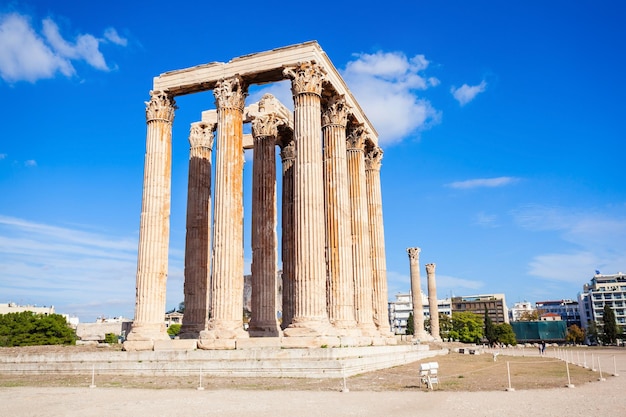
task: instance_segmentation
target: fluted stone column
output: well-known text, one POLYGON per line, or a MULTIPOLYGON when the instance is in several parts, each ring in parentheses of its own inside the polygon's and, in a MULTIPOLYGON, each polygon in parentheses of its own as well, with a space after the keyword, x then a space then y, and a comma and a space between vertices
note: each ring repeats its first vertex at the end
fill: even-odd
POLYGON ((189 139, 190 145, 190 158, 189 162, 186 229, 184 298, 185 308, 183 323, 179 334, 180 338, 198 338, 201 331, 206 329, 209 311, 210 269, 211 174, 212 163, 211 159, 216 125, 201 122, 191 124, 189 139))
POLYGON ((429 306, 430 318, 431 336, 437 341, 441 340, 440 333, 438 310, 437 294, 436 290, 435 271, 436 266, 433 262, 426 265, 427 277, 428 289, 428 294, 429 306))
POLYGON ((168 266, 169 227, 171 194, 171 152, 172 124, 176 107, 173 97, 162 91, 150 91, 151 99, 146 104, 147 133, 141 218, 140 226, 136 283, 136 293, 135 316, 132 329, 127 338, 126 348, 134 350, 152 349, 154 340, 169 340, 164 324, 166 285, 168 266))
POLYGON ((343 96, 333 96, 327 102, 322 115, 322 125, 324 161, 324 177, 326 208, 326 242, 328 277, 327 293, 328 297, 328 308, 330 323, 343 335, 358 335, 356 324, 354 308, 354 282, 352 276, 352 247, 350 215, 350 202, 348 192, 348 176, 346 156, 346 128, 348 109, 343 96))
POLYGON ((322 68, 315 63, 305 62, 293 68, 284 69, 284 74, 292 80, 292 91, 294 99, 294 136, 297 152, 295 163, 294 192, 295 272, 295 296, 294 315, 291 325, 283 332, 287 336, 319 336, 328 334, 331 330, 326 309, 326 281, 324 198, 322 146, 320 142, 321 128, 321 108, 320 99, 324 74, 322 68))
POLYGON ((385 241, 383 224, 382 199, 380 180, 380 171, 383 152, 381 148, 375 147, 365 154, 366 192, 368 211, 370 244, 373 280, 373 317, 375 325, 381 334, 387 336, 392 336, 389 319, 388 308, 388 291, 386 271, 385 241))
MULTIPOLYGON (((254 143, 252 197, 252 263, 251 270, 252 274, 251 319, 248 332, 251 336, 278 336, 280 332, 277 317, 277 247, 276 224, 277 220, 276 207, 276 171, 275 148, 278 132, 278 125, 284 123, 273 114, 264 114, 257 117, 252 123, 252 132, 254 143)), ((262 110, 262 102, 259 102, 259 110, 262 110)))
POLYGON ((282 261, 282 282, 283 286, 282 297, 282 317, 281 328, 285 330, 292 322, 294 315, 295 284, 294 235, 294 210, 293 195, 294 179, 295 143, 291 137, 281 142, 282 178, 282 261))
POLYGON ((372 265, 370 257, 370 244, 367 205, 366 190, 366 181, 364 157, 364 151, 366 132, 360 127, 356 127, 350 130, 347 140, 347 157, 349 196, 351 205, 351 221, 353 264, 353 274, 355 285, 355 315, 357 322, 357 326, 365 336, 375 336, 379 334, 373 321, 373 312, 372 265))
POLYGON ((217 144, 216 153, 213 242, 213 265, 211 299, 211 317, 208 324, 208 331, 201 332, 201 338, 214 339, 230 339, 249 336, 243 329, 243 279, 244 274, 243 259, 243 156, 242 149, 243 126, 242 121, 247 89, 239 75, 219 81, 214 90, 218 119, 217 144))
POLYGON ((427 339, 427 335, 424 326, 424 317, 421 286, 420 279, 420 275, 419 256, 421 249, 417 247, 407 248, 410 264, 411 292, 412 296, 413 312, 414 339, 423 340, 427 339))

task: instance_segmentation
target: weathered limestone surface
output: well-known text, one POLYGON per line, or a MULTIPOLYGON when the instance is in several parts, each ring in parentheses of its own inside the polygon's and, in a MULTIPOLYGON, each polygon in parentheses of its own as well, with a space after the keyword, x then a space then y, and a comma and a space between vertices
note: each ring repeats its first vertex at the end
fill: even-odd
POLYGON ((436 264, 430 263, 426 265, 428 288, 429 309, 430 315, 431 335, 435 340, 439 341, 441 340, 440 333, 439 320, 436 285, 435 274, 436 264))
POLYGON ((422 295, 420 279, 420 275, 419 256, 421 249, 417 247, 407 248, 410 264, 411 289, 413 309, 414 331, 414 338, 418 340, 425 340, 427 337, 424 326, 424 317, 422 301, 422 295))
POLYGON ((282 309, 282 319, 281 328, 284 329, 291 324, 294 316, 295 284, 295 256, 294 214, 293 194, 294 178, 295 144, 292 133, 290 137, 284 138, 281 142, 282 176, 283 181, 282 188, 282 260, 283 264, 282 275, 283 290, 282 309))
POLYGON ((185 311, 184 320, 179 336, 184 339, 197 339, 201 331, 206 329, 209 311, 210 269, 211 177, 211 161, 214 131, 217 125, 201 122, 192 124, 189 137, 190 147, 190 155, 188 181, 187 212, 187 224, 185 254, 185 270, 184 293, 185 311))

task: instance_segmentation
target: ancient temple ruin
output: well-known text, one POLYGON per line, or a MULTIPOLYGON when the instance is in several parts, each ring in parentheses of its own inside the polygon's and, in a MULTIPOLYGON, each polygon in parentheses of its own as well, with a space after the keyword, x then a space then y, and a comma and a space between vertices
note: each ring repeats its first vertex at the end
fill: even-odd
POLYGON ((176 109, 175 97, 212 89, 217 110, 203 112, 201 120, 191 126, 185 261, 185 313, 181 338, 197 341, 197 347, 207 349, 230 349, 254 340, 274 346, 358 346, 396 343, 390 332, 387 310, 387 288, 380 177, 382 151, 378 145, 377 133, 326 54, 316 42, 309 42, 240 57, 225 63, 212 63, 162 74, 155 78, 146 109, 147 133, 137 272, 135 320, 124 347, 128 350, 152 350, 159 341, 169 340, 164 325, 170 215, 172 125, 176 109), (253 170, 252 223, 252 317, 248 331, 244 330, 242 316, 244 263, 243 228, 243 148, 254 148, 253 170), (291 80, 293 114, 273 96, 267 94, 258 103, 245 103, 249 85, 291 80), (280 258, 283 278, 282 323, 277 318, 276 275, 280 258), (275 147, 279 146, 282 172, 276 169, 275 147), (243 123, 251 123, 252 135, 243 135, 243 123), (281 210, 281 236, 277 236, 277 212, 281 210), (277 181, 282 181, 282 196, 277 196, 277 181), (283 250, 278 254, 278 238, 283 250))

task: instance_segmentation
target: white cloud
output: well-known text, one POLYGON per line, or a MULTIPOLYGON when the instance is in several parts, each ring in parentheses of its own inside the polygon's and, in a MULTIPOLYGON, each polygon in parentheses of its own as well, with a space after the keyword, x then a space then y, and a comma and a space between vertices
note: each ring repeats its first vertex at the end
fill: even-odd
POLYGON ((37 162, 34 160, 26 160, 24 163, 25 166, 28 167, 35 167, 37 166, 37 162))
POLYGON ((5 159, 7 156, 8 155, 3 153, 1 154, 0 155, 0 160, 5 159))
MULTIPOLYGON (((75 76, 76 72, 72 61, 85 61, 91 66, 99 70, 108 72, 109 68, 99 48, 102 41, 90 34, 82 34, 76 37, 75 42, 70 42, 63 38, 56 23, 48 17, 42 21, 42 31, 40 35, 31 24, 30 17, 15 13, 0 15, 0 77, 7 82, 27 81, 34 82, 40 79, 52 78, 59 73, 67 77, 75 76)), ((124 47, 126 40, 118 36, 115 29, 110 28, 105 31, 105 38, 109 41, 124 47)))
POLYGON ((464 292, 463 290, 471 290, 473 291, 478 290, 484 286, 484 282, 480 281, 467 279, 444 275, 438 274, 436 276, 437 289, 438 297, 439 299, 450 296, 450 294, 457 295, 464 292))
POLYGON ((480 93, 485 92, 487 85, 486 81, 483 80, 479 85, 471 86, 464 84, 458 88, 452 87, 450 91, 456 100, 463 106, 471 101, 480 93))
POLYGON ((509 185, 518 181, 520 179, 513 177, 498 177, 494 178, 472 179, 471 180, 457 181, 445 185, 451 188, 460 189, 469 189, 483 187, 490 187, 488 188, 499 187, 509 185))
POLYGON ((430 123, 435 123, 439 121, 440 113, 433 108, 429 101, 418 96, 415 90, 425 90, 436 85, 440 82, 434 77, 427 78, 421 74, 428 68, 429 62, 423 55, 417 55, 410 59, 400 52, 378 52, 374 54, 355 54, 356 59, 348 63, 342 75, 352 92, 379 133, 379 143, 384 144, 397 143, 407 136, 425 127, 430 123))
POLYGON ((484 212, 480 212, 475 215, 475 219, 474 220, 475 224, 485 227, 489 227, 493 228, 498 226, 497 221, 497 217, 496 215, 488 214, 484 212))

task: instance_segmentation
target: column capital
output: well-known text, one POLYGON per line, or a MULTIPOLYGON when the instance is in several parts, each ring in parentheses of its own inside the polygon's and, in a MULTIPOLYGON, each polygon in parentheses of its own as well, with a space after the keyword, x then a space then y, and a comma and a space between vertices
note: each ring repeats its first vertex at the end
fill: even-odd
POLYGON ((344 128, 346 127, 348 114, 351 108, 347 103, 344 95, 334 95, 328 99, 325 107, 322 112, 322 128, 331 125, 335 125, 344 128))
POLYGON ((174 118, 174 113, 177 108, 173 96, 163 91, 156 91, 150 91, 150 101, 146 102, 146 118, 147 122, 158 120, 172 123, 174 118))
POLYGON ((348 133, 346 138, 347 142, 347 151, 364 151, 365 147, 365 143, 367 138, 367 131, 362 125, 358 125, 353 127, 348 130, 348 133))
POLYGON ((190 147, 192 149, 200 148, 204 148, 212 150, 214 139, 214 133, 216 128, 216 124, 214 124, 203 122, 196 122, 191 124, 189 137, 190 147))
POLYGON ((436 264, 432 263, 430 263, 425 265, 427 273, 430 274, 436 273, 435 272, 436 264))
POLYGON ((283 125, 284 121, 275 114, 273 113, 258 115, 252 122, 252 134, 255 139, 262 137, 271 137, 276 138, 278 134, 278 126, 283 125))
POLYGON ((245 105, 245 99, 247 95, 247 87, 242 78, 238 75, 229 78, 221 79, 217 84, 213 91, 215 99, 215 104, 218 111, 224 108, 233 108, 243 112, 245 105))
POLYGON ((422 250, 418 247, 412 247, 406 249, 409 257, 410 259, 410 261, 415 261, 415 262, 419 261, 419 255, 421 251, 422 250))
POLYGON ((326 71, 319 65, 312 61, 300 63, 294 67, 286 68, 283 70, 283 74, 292 80, 292 92, 294 96, 296 95, 309 93, 321 96, 322 88, 322 84, 325 79, 326 71))
POLYGON ((383 150, 379 147, 374 147, 368 151, 365 155, 365 170, 380 170, 382 163, 383 154, 383 150))
POLYGON ((295 142, 292 138, 289 142, 281 144, 281 158, 283 162, 287 161, 291 161, 295 160, 296 156, 296 151, 295 142))

